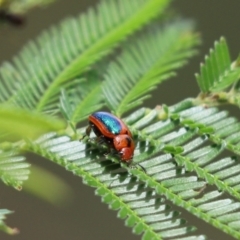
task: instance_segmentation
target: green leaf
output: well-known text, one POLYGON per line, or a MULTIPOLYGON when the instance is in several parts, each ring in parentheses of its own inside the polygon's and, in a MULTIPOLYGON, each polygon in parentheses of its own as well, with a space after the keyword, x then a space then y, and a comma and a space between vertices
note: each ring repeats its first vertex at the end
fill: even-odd
POLYGON ((18 155, 18 153, 14 150, 5 150, 5 151, 0 149, 0 177, 3 182, 8 185, 12 186, 18 190, 21 190, 23 182, 27 180, 29 176, 30 171, 29 168, 30 164, 29 164, 25 161, 25 157, 18 155))
POLYGON ((77 123, 81 121, 86 119, 90 114, 100 109, 103 105, 103 97, 101 89, 101 82, 96 80, 96 78, 90 78, 74 89, 67 94, 63 89, 62 94, 60 100, 60 105, 61 111, 65 117, 68 121, 75 125, 77 123))
MULTIPOLYGON (((147 235, 149 239, 160 239, 166 235, 173 238, 177 232, 179 236, 189 236, 191 233, 191 228, 187 222, 178 217, 179 213, 173 209, 161 196, 157 196, 155 191, 147 187, 136 179, 132 174, 128 174, 121 171, 119 173, 119 164, 108 160, 104 159, 101 153, 90 150, 90 152, 86 151, 85 144, 78 141, 72 141, 68 136, 58 136, 53 134, 49 134, 28 145, 30 151, 41 155, 59 164, 72 172, 76 175, 82 177, 85 183, 96 188, 96 194, 102 197, 102 201, 110 206, 111 208, 119 211, 118 216, 125 220, 126 225, 133 228, 134 233, 147 235)), ((135 169, 135 171, 142 172, 135 169)))
POLYGON ((229 117, 227 111, 221 111, 217 108, 193 107, 188 104, 180 104, 168 108, 168 116, 166 120, 162 121, 158 119, 161 108, 151 110, 141 109, 125 119, 126 123, 130 120, 135 139, 134 162, 132 168, 122 165, 130 174, 124 172, 118 168, 120 161, 110 154, 106 159, 104 155, 105 148, 93 142, 88 142, 93 148, 85 148, 84 142, 72 141, 69 137, 50 134, 30 144, 30 150, 47 158, 65 167, 79 176, 83 177, 85 183, 97 188, 96 193, 101 196, 103 201, 113 209, 119 210, 119 217, 126 219, 126 225, 133 228, 134 233, 143 234, 146 239, 183 237, 191 239, 191 232, 195 231, 195 227, 187 225, 184 220, 174 216, 174 206, 183 208, 191 214, 224 232, 238 239, 240 235, 237 215, 230 215, 235 212, 240 215, 240 179, 239 174, 240 170, 239 163, 231 154, 240 154, 238 146, 239 135, 236 136, 236 129, 240 129, 240 125, 234 117, 229 117), (208 135, 202 135, 202 128, 212 128, 208 135), (139 164, 146 169, 146 173, 139 168, 133 167, 139 164), (227 150, 228 157, 222 157, 223 150, 227 150), (165 199, 173 203, 169 206, 165 199), (174 151, 181 147, 181 151, 174 151))
POLYGON ((226 72, 225 73, 223 76, 220 76, 218 82, 214 82, 213 86, 210 89, 211 92, 218 92, 226 89, 238 80, 239 80, 240 76, 240 67, 233 69, 226 72))
POLYGON ((215 45, 213 51, 211 48, 209 56, 205 56, 205 64, 201 64, 200 74, 196 74, 197 81, 201 91, 205 93, 210 92, 217 92, 223 90, 227 88, 239 79, 240 75, 240 67, 232 68, 231 65, 230 55, 229 53, 228 46, 225 39, 222 37, 219 42, 215 42, 215 45))
POLYGON ((9 64, 4 64, 0 70, 1 79, 0 84, 0 97, 2 101, 7 100, 19 106, 26 108, 35 109, 39 111, 55 111, 58 103, 58 95, 61 89, 66 87, 67 82, 80 75, 87 70, 94 63, 113 50, 121 41, 125 40, 128 35, 139 29, 155 17, 162 13, 171 0, 118 0, 111 1, 105 0, 100 3, 96 9, 90 8, 88 12, 75 19, 68 19, 59 26, 45 32, 37 41, 37 44, 32 42, 14 59, 14 66, 9 64))
POLYGON ((103 87, 103 91, 105 96, 108 107, 119 116, 133 108, 140 105, 145 99, 149 97, 149 92, 156 88, 157 84, 158 84, 170 77, 174 74, 174 70, 185 64, 187 59, 196 52, 192 49, 199 41, 198 37, 192 33, 192 22, 178 20, 180 21, 166 25, 164 29, 157 29, 144 34, 141 38, 137 39, 128 45, 116 62, 111 63, 108 69, 103 87))
POLYGON ((6 217, 5 215, 10 214, 13 212, 6 209, 0 209, 0 230, 8 234, 13 235, 17 234, 19 232, 18 229, 14 228, 11 228, 6 225, 4 221, 6 217))
POLYGON ((58 119, 33 112, 14 107, 14 106, 6 104, 0 104, 0 133, 4 133, 11 134, 6 136, 7 139, 13 140, 24 138, 34 138, 38 137, 43 134, 50 131, 56 131, 65 128, 65 123, 58 119))

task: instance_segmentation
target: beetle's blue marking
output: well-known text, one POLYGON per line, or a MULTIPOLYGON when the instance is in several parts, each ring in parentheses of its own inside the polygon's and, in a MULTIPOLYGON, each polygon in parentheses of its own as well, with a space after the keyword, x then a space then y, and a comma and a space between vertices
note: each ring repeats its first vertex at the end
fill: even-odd
POLYGON ((106 112, 96 112, 92 114, 92 115, 105 125, 109 132, 114 133, 112 134, 118 135, 120 133, 121 129, 121 124, 117 118, 111 114, 106 112))

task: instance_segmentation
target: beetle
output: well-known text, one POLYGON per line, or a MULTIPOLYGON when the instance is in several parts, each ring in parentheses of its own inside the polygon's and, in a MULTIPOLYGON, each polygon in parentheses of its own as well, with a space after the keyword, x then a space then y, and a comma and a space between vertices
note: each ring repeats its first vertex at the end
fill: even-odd
POLYGON ((95 112, 89 116, 89 125, 86 130, 86 135, 89 136, 92 130, 98 138, 98 143, 106 143, 116 150, 119 154, 122 161, 130 164, 132 160, 134 153, 135 146, 134 142, 132 138, 132 133, 123 121, 117 117, 110 113, 106 112, 95 112))

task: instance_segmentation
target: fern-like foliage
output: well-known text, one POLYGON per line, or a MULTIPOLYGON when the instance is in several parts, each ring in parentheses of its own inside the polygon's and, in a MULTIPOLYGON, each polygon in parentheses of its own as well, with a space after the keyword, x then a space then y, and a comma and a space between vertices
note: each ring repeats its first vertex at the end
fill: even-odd
POLYGON ((108 107, 112 110, 119 116, 131 109, 142 104, 143 100, 149 97, 151 95, 148 95, 151 90, 155 89, 158 84, 170 77, 174 74, 174 70, 186 63, 186 59, 194 54, 193 46, 194 46, 199 42, 199 38, 191 32, 193 23, 185 21, 181 21, 166 25, 165 29, 154 29, 137 40, 135 39, 125 50, 116 62, 111 63, 108 69, 103 87, 103 91, 105 96, 108 107))
POLYGON ((240 126, 233 117, 228 117, 227 111, 220 111, 216 108, 192 107, 193 100, 187 100, 168 109, 168 118, 164 121, 158 118, 162 115, 163 109, 142 109, 134 113, 125 120, 131 124, 131 128, 136 136, 136 145, 134 163, 139 163, 146 169, 146 173, 137 168, 129 169, 130 175, 119 172, 119 164, 113 154, 107 157, 117 162, 105 160, 103 153, 105 147, 101 147, 102 153, 91 147, 86 151, 85 144, 77 141, 71 141, 70 137, 53 134, 46 135, 35 142, 29 143, 28 149, 61 165, 75 174, 83 177, 85 183, 97 188, 97 194, 102 196, 103 200, 114 209, 119 210, 119 217, 126 219, 126 224, 132 227, 135 233, 143 234, 143 239, 173 238, 182 236, 184 240, 194 228, 181 225, 184 220, 176 220, 170 209, 165 204, 164 198, 171 201, 173 205, 184 208, 192 214, 217 228, 238 239, 240 235, 239 231, 240 227, 239 221, 240 211, 240 190, 239 163, 236 157, 232 157, 232 154, 239 154, 239 146, 233 142, 239 142, 239 133, 236 137, 236 129, 240 126), (231 152, 229 156, 221 156, 224 150, 231 152), (215 189, 207 186, 212 184, 215 189), (223 193, 228 192, 228 197, 223 193))
POLYGON ((101 86, 102 82, 98 80, 95 75, 90 78, 75 88, 67 92, 64 90, 62 90, 60 101, 60 108, 62 113, 67 120, 75 127, 76 123, 77 123, 85 119, 92 113, 102 108, 103 106, 103 98, 101 86))
MULTIPOLYGON (((226 111, 220 112, 215 108, 206 109, 202 107, 190 108, 184 111, 180 111, 181 104, 169 109, 170 114, 169 119, 163 122, 159 122, 144 128, 140 133, 142 138, 146 138, 149 134, 159 140, 154 144, 162 147, 163 151, 168 152, 172 155, 166 154, 161 157, 146 160, 141 164, 147 169, 148 175, 161 182, 160 186, 150 178, 148 180, 150 185, 158 190, 158 193, 163 193, 176 204, 178 204, 197 216, 217 227, 238 239, 240 233, 236 230, 240 228, 237 224, 238 219, 240 206, 239 201, 239 183, 240 179, 238 175, 240 169, 238 161, 230 155, 229 157, 223 158, 219 156, 223 151, 225 147, 230 151, 239 154, 238 150, 238 146, 232 144, 227 139, 238 139, 234 135, 238 125, 235 118, 229 117, 226 111), (171 171, 167 172, 167 164, 172 158, 175 159, 179 167, 183 166, 185 170, 192 172, 200 178, 204 178, 208 184, 214 184, 219 190, 228 192, 233 197, 222 200, 216 200, 223 194, 220 192, 215 192, 205 189, 205 193, 202 198, 190 200, 191 196, 191 192, 186 192, 186 196, 180 194, 181 199, 186 197, 189 201, 184 203, 178 198, 173 197, 165 188, 165 182, 162 178, 167 175, 168 179, 171 175, 171 171), (181 154, 173 152, 169 147, 169 145, 173 147, 180 144, 184 150, 181 154), (166 162, 166 169, 159 167, 158 161, 166 162), (233 200, 236 196, 238 201, 233 200)), ((141 120, 140 124, 136 123, 137 127, 145 126, 147 123, 141 120)), ((151 117, 145 117, 145 119, 153 119, 153 114, 150 112, 151 117)), ((152 143, 156 140, 151 139, 152 143)), ((142 179, 141 174, 138 178, 142 179)))
POLYGON ((186 62, 187 58, 191 56, 196 52, 193 47, 199 42, 198 36, 192 32, 192 23, 188 21, 181 21, 166 25, 164 29, 157 27, 149 30, 138 40, 132 38, 132 44, 129 44, 118 59, 110 64, 107 71, 104 82, 96 80, 99 78, 96 74, 89 74, 86 81, 79 84, 79 86, 62 94, 61 101, 61 110, 66 119, 74 125, 78 122, 88 117, 93 112, 101 108, 103 100, 104 99, 109 108, 118 115, 119 115, 141 104, 144 99, 149 97, 148 93, 155 88, 157 84, 173 75, 173 70, 181 66, 186 62), (105 98, 101 95, 103 91, 105 98), (150 58, 146 56, 151 56, 150 58))
MULTIPOLYGON (((173 209, 168 205, 163 197, 157 195, 153 189, 147 187, 145 183, 140 181, 133 175, 119 172, 119 164, 105 159, 97 152, 88 151, 86 154, 85 144, 78 141, 73 141, 68 137, 64 136, 60 137, 54 134, 49 134, 38 140, 29 144, 29 150, 48 158, 61 165, 75 174, 83 178, 84 183, 96 188, 96 194, 101 196, 103 201, 109 205, 113 209, 118 211, 118 217, 125 219, 126 225, 133 228, 133 231, 137 234, 145 233, 143 239, 155 239, 171 237, 171 238, 188 235, 196 228, 190 226, 183 219, 179 218, 179 212, 173 209)), ((180 182, 191 183, 192 187, 201 188, 205 182, 197 182, 197 178, 185 178, 183 177, 180 182)), ((182 189, 183 193, 188 188, 186 183, 186 189, 182 189)), ((179 175, 176 171, 174 176, 179 175)), ((196 235, 191 239, 196 239, 196 235)), ((136 170, 141 174, 140 170, 136 170)), ((194 195, 198 195, 197 191, 194 195)), ((149 149, 150 153, 153 150, 149 149)))
POLYGON ((30 165, 25 161, 25 157, 18 155, 18 152, 15 150, 1 150, 0 148, 0 177, 3 182, 8 185, 12 186, 17 189, 21 191, 23 181, 27 180, 30 172, 29 167, 30 165))
POLYGON ((7 214, 11 214, 12 212, 6 209, 0 209, 0 229, 8 234, 9 234, 13 235, 18 233, 18 229, 14 228, 11 228, 6 225, 4 221, 6 217, 7 214))
POLYGON ((238 80, 240 76, 240 68, 237 66, 231 66, 231 61, 229 52, 227 44, 225 39, 221 38, 219 42, 215 42, 215 46, 214 50, 210 50, 210 55, 205 57, 205 64, 202 64, 200 74, 196 74, 197 81, 200 88, 203 93, 216 92, 224 90, 238 80))
POLYGON ((67 87, 68 81, 78 76, 88 69, 91 65, 109 52, 130 34, 140 28, 162 12, 170 1, 168 0, 134 0, 130 1, 126 0, 116 1, 118 0, 108 1, 101 1, 97 9, 91 9, 85 14, 76 19, 69 19, 62 23, 60 27, 55 27, 45 33, 38 39, 37 44, 32 42, 20 53, 20 56, 14 59, 14 66, 7 63, 0 69, 0 88, 4 93, 2 99, 8 101, 25 108, 35 109, 39 111, 55 111, 57 108, 61 88, 67 87))
MULTIPOLYGON (((15 133, 23 138, 33 138, 45 132, 51 132, 38 138, 12 143, 2 143, 0 154, 0 177, 7 184, 19 189, 23 181, 27 179, 29 171, 26 163, 20 153, 24 150, 38 154, 64 167, 83 179, 84 183, 96 188, 96 194, 113 209, 118 211, 118 216, 125 220, 127 226, 132 227, 134 233, 141 234, 143 239, 204 239, 206 234, 198 235, 193 232, 197 229, 180 216, 183 209, 198 218, 233 237, 240 240, 240 170, 238 156, 240 152, 240 123, 226 111, 221 111, 217 108, 193 105, 201 103, 195 99, 188 99, 171 107, 159 106, 155 109, 141 108, 123 120, 132 130, 135 146, 134 157, 132 166, 127 166, 120 162, 114 150, 106 156, 106 146, 86 138, 81 142, 75 139, 83 134, 83 129, 76 129, 77 123, 87 118, 89 114, 105 105, 118 116, 140 105, 149 96, 149 92, 165 79, 173 75, 174 70, 183 65, 195 52, 193 48, 199 41, 198 36, 192 33, 192 26, 190 22, 180 20, 176 23, 168 24, 162 30, 158 26, 154 26, 130 40, 128 46, 121 45, 121 55, 111 62, 99 75, 95 63, 106 56, 128 36, 145 25, 165 9, 169 1, 165 0, 107 0, 103 0, 96 9, 91 9, 77 19, 68 19, 59 27, 46 32, 38 39, 38 43, 30 43, 14 61, 14 65, 7 63, 0 68, 0 101, 12 104, 1 105, 0 134, 15 133), (45 115, 36 114, 35 110, 54 114, 60 110, 65 120, 69 122, 75 134, 70 133, 62 121, 48 119, 45 115), (139 168, 139 163, 146 171, 139 168), (27 109, 20 109, 13 105, 27 109)), ((203 95, 213 92, 224 91, 238 80, 240 72, 237 62, 232 65, 225 40, 221 39, 210 54, 197 77, 203 95)))

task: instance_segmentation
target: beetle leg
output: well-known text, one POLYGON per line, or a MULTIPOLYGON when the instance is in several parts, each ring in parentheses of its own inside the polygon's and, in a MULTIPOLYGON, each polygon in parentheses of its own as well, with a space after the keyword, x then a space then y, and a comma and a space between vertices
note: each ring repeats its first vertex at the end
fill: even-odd
POLYGON ((106 141, 106 140, 104 136, 100 136, 96 138, 97 143, 101 145, 107 142, 106 141))
POLYGON ((85 137, 89 136, 91 131, 91 127, 89 125, 86 130, 85 135, 83 135, 83 137, 78 140, 80 141, 84 140, 85 137))
POLYGON ((86 129, 85 133, 86 135, 84 136, 90 136, 90 134, 92 130, 92 126, 90 123, 86 129))
POLYGON ((79 140, 83 140, 87 135, 89 137, 93 127, 91 123, 89 121, 89 124, 85 131, 85 135, 82 137, 83 138, 79 140))

